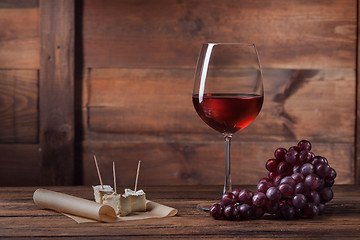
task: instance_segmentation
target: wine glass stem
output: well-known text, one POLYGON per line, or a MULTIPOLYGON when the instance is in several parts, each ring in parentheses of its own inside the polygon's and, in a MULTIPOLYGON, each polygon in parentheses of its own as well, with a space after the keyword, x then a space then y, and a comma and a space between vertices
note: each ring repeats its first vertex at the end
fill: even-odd
POLYGON ((232 135, 224 135, 225 145, 225 180, 224 185, 223 194, 227 192, 231 192, 232 190, 231 180, 230 161, 230 148, 232 135))

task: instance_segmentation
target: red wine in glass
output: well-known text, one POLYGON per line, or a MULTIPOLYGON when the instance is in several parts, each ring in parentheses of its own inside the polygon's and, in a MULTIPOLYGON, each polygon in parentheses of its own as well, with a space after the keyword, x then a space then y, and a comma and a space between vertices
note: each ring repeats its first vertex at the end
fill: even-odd
POLYGON ((255 94, 208 94, 204 94, 201 102, 198 95, 193 95, 193 104, 198 114, 203 121, 211 127, 221 133, 227 134, 228 133, 234 133, 243 129, 253 121, 260 112, 263 102, 263 96, 255 94))

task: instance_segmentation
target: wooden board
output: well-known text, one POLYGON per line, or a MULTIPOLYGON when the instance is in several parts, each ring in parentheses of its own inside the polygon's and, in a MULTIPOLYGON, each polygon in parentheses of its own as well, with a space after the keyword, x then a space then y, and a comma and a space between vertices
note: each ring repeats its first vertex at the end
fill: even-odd
POLYGON ((289 1, 285 0, 273 1, 252 0, 240 1, 235 0, 223 2, 209 0, 193 1, 158 0, 146 1, 107 1, 84 0, 83 15, 83 41, 84 64, 85 68, 110 67, 194 67, 201 43, 208 42, 253 42, 258 46, 263 66, 269 68, 310 69, 333 68, 355 68, 357 16, 356 1, 352 0, 329 1, 325 0, 317 1, 289 1))
POLYGON ((20 1, 6 1, 7 4, 4 3, 0 4, 0 68, 13 69, 39 69, 40 63, 40 58, 39 15, 39 10, 34 1, 28 1, 28 3, 20 1))
POLYGON ((0 143, 32 143, 34 144, 38 142, 38 71, 34 70, 0 70, 0 143))
MULTIPOLYGON (((178 215, 173 217, 111 223, 98 223, 78 224, 69 218, 59 213, 39 208, 34 204, 32 197, 35 187, 0 188, 0 195, 1 203, 0 208, 0 238, 25 238, 38 239, 42 238, 53 239, 65 238, 100 239, 181 239, 186 238, 195 239, 199 238, 214 239, 274 239, 278 238, 285 239, 307 239, 311 240, 324 239, 358 239, 360 232, 360 186, 339 185, 333 187, 335 199, 328 203, 324 214, 313 219, 280 220, 268 215, 256 220, 236 221, 220 221, 212 219, 208 213, 198 211, 195 206, 201 201, 218 199, 221 191, 221 186, 200 187, 196 186, 183 186, 171 187, 161 186, 144 188, 149 199, 179 209, 178 215)), ((52 190, 88 199, 93 199, 93 194, 90 186, 83 187, 51 187, 52 190)), ((254 186, 239 186, 255 190, 254 186)))

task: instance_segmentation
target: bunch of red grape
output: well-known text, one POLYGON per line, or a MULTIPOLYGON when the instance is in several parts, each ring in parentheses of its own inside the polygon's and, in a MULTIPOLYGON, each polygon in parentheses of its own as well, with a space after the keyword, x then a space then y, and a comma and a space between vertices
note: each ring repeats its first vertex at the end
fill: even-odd
POLYGON ((332 185, 336 176, 336 171, 330 167, 326 158, 321 156, 316 156, 311 150, 311 143, 306 140, 302 140, 296 146, 292 146, 287 150, 284 148, 279 148, 275 150, 274 157, 266 162, 266 168, 269 172, 267 177, 260 180, 257 186, 257 192, 255 193, 247 189, 238 189, 224 194, 221 201, 213 205, 210 209, 211 216, 216 219, 239 220, 245 220, 251 218, 260 218, 266 213, 273 214, 284 219, 291 219, 303 217, 312 218, 325 212, 325 203, 330 201, 333 197, 332 185))

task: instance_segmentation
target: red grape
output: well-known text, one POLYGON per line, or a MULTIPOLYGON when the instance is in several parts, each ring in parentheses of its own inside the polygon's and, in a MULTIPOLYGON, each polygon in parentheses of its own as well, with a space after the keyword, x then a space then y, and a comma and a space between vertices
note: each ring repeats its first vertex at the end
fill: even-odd
POLYGON ((288 150, 288 151, 295 150, 296 152, 300 152, 302 150, 297 146, 291 146, 288 150))
POLYGON ((278 164, 276 159, 269 159, 266 163, 265 168, 266 166, 266 168, 269 172, 273 172, 277 170, 277 166, 278 164))
POLYGON ((271 187, 271 184, 267 182, 262 182, 258 183, 257 187, 257 191, 259 192, 266 193, 267 190, 269 190, 267 189, 271 187))
POLYGON ((323 188, 322 191, 321 189, 319 193, 321 198, 321 202, 324 203, 331 201, 333 197, 333 190, 332 192, 331 188, 327 187, 329 188, 323 188))
POLYGON ((303 215, 308 218, 312 218, 318 215, 319 214, 319 210, 316 204, 312 203, 308 203, 304 206, 303 211, 303 215))
POLYGON ((280 190, 276 187, 271 187, 267 190, 266 194, 267 198, 272 201, 276 201, 280 200, 281 196, 281 194, 280 190))
POLYGON ((215 219, 220 220, 218 219, 222 219, 224 218, 223 211, 223 207, 219 204, 217 203, 213 205, 212 206, 209 210, 211 216, 215 219))
POLYGON ((288 163, 284 161, 278 164, 278 171, 279 175, 284 176, 291 175, 292 173, 292 168, 291 164, 288 163))
POLYGON ((265 194, 261 192, 257 192, 259 193, 255 193, 252 200, 253 200, 253 205, 254 205, 258 207, 264 207, 267 201, 267 198, 265 194))
POLYGON ((285 155, 285 161, 290 164, 294 165, 298 159, 298 152, 294 150, 289 150, 285 155))
POLYGON ((285 176, 287 177, 282 178, 280 182, 280 185, 284 183, 289 184, 292 188, 293 190, 295 187, 296 183, 294 179, 290 176, 285 176))
POLYGON ((294 180, 296 184, 297 184, 304 181, 304 177, 301 173, 297 172, 295 174, 294 172, 291 176, 294 180))
POLYGON ((281 217, 285 219, 288 219, 289 220, 294 218, 295 216, 295 210, 291 205, 285 204, 280 207, 280 209, 281 217))
POLYGON ((253 192, 247 189, 243 189, 243 191, 242 189, 237 197, 237 201, 241 204, 245 204, 243 203, 251 205, 252 203, 253 192))
POLYGON ((300 172, 301 165, 294 165, 293 168, 293 173, 297 173, 300 172))
POLYGON ((291 198, 293 196, 294 192, 293 188, 288 184, 284 183, 285 184, 280 184, 278 188, 281 193, 283 198, 291 198))
POLYGON ((306 176, 314 172, 314 168, 312 164, 308 163, 305 163, 305 164, 301 166, 300 170, 301 174, 304 174, 302 175, 306 176))
POLYGON ((261 218, 264 214, 265 212, 263 207, 260 207, 252 206, 251 212, 253 213, 251 215, 255 218, 261 218))
POLYGON ((275 181, 274 180, 279 174, 276 172, 278 171, 274 172, 268 172, 268 177, 271 181, 275 181))
POLYGON ((268 178, 263 178, 261 179, 260 179, 259 183, 262 182, 266 182, 273 183, 271 182, 273 181, 268 178))
POLYGON ((329 165, 325 163, 319 163, 317 166, 316 164, 315 171, 318 176, 323 178, 329 175, 331 171, 331 169, 329 165))
POLYGON ((239 211, 241 218, 241 219, 245 220, 249 218, 251 215, 251 206, 247 204, 242 204, 237 207, 239 211))
POLYGON ((277 148, 274 153, 274 157, 279 161, 284 161, 285 159, 285 155, 287 151, 285 148, 277 148))
POLYGON ((295 194, 295 195, 292 200, 292 203, 295 208, 300 209, 304 207, 307 202, 307 201, 306 197, 302 194, 295 194))
POLYGON ((305 149, 310 151, 312 146, 311 147, 311 143, 307 140, 303 140, 299 141, 299 142, 297 146, 302 150, 303 150, 305 149))
POLYGON ((295 187, 295 188, 294 192, 297 193, 303 193, 305 189, 305 186, 303 182, 298 183, 295 187))
POLYGON ((276 187, 280 185, 280 183, 281 179, 282 179, 280 175, 276 176, 273 182, 274 183, 274 187, 275 185, 276 187))
POLYGON ((318 192, 314 190, 313 190, 308 193, 310 194, 307 194, 308 203, 309 202, 313 202, 311 203, 319 204, 320 202, 320 196, 318 192))
POLYGON ((328 176, 326 176, 326 180, 334 180, 335 179, 337 175, 336 171, 335 171, 332 167, 328 176))
POLYGON ((310 152, 311 151, 304 149, 306 150, 302 150, 298 155, 299 164, 311 163, 312 162, 314 157, 314 153, 310 152))
POLYGON ((231 192, 236 196, 234 197, 237 197, 241 190, 242 189, 236 189, 231 192))
POLYGON ((319 187, 320 183, 319 178, 316 174, 310 173, 312 174, 307 175, 304 181, 305 186, 309 188, 311 190, 313 190, 319 187))
POLYGON ((229 192, 230 193, 225 193, 222 197, 222 201, 225 206, 232 204, 236 204, 237 200, 235 195, 233 193, 229 192))
POLYGON ((323 163, 328 164, 328 162, 326 158, 319 156, 315 156, 311 163, 315 166, 321 163, 323 163))
POLYGON ((266 205, 266 209, 269 214, 275 214, 279 209, 279 205, 278 201, 268 201, 266 205))
POLYGON ((235 207, 233 211, 233 215, 231 220, 241 220, 241 217, 239 209, 236 207, 235 207))
POLYGON ((320 203, 317 205, 319 212, 318 216, 319 215, 322 215, 324 213, 325 209, 325 204, 320 203))
POLYGON ((224 217, 225 215, 226 219, 231 220, 235 218, 235 214, 234 214, 236 206, 235 208, 235 205, 231 204, 229 205, 227 205, 224 210, 224 217))
POLYGON ((324 185, 325 187, 329 187, 333 186, 334 182, 334 180, 326 180, 325 178, 325 184, 324 185))

